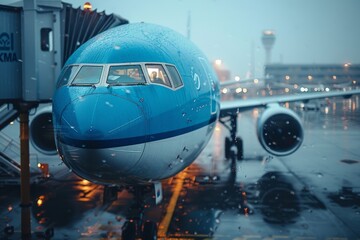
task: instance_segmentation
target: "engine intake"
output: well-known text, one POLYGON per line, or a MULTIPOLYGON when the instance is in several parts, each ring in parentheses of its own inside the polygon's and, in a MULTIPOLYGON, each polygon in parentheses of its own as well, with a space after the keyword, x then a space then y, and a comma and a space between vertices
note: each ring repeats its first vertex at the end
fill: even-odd
POLYGON ((283 107, 277 106, 269 106, 260 117, 257 124, 257 132, 258 138, 262 146, 265 150, 271 154, 278 156, 285 156, 290 154, 294 152, 301 146, 303 139, 303 128, 300 119, 297 114, 289 109, 283 107))
POLYGON ((46 155, 54 155, 57 153, 54 136, 54 130, 52 120, 52 106, 47 106, 40 110, 36 114, 31 121, 30 126, 30 140, 34 148, 40 152, 46 155))

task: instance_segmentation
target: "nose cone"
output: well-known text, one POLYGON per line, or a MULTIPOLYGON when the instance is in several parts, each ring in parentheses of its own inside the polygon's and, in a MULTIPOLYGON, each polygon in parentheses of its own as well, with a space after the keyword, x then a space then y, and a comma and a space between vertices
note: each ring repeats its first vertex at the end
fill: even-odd
POLYGON ((108 94, 93 94, 79 98, 67 106, 62 113, 59 125, 58 134, 60 145, 59 149, 64 161, 75 173, 84 178, 97 182, 110 183, 114 183, 121 179, 139 160, 143 152, 146 139, 146 126, 145 116, 142 107, 137 102, 124 98, 108 94))

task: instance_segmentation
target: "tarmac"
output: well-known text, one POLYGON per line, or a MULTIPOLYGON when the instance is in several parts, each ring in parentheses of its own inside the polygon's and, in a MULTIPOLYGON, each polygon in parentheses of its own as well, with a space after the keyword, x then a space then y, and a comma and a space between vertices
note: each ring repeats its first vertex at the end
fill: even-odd
MULTIPOLYGON (((193 164, 175 177, 163 181, 164 198, 161 204, 155 205, 153 196, 149 193, 144 202, 144 218, 158 224, 158 239, 343 239, 360 239, 360 104, 359 95, 348 99, 332 99, 318 110, 308 111, 294 108, 304 123, 305 137, 302 147, 295 153, 285 157, 273 157, 263 150, 257 139, 255 130, 256 118, 262 112, 259 108, 239 115, 238 135, 244 140, 244 160, 224 159, 224 139, 229 133, 218 123, 211 141, 203 152, 193 164)), ((39 162, 49 162, 50 178, 31 186, 32 201, 31 216, 32 239, 121 239, 122 227, 131 214, 134 199, 133 195, 125 190, 118 193, 117 199, 111 202, 103 202, 103 187, 79 178, 67 169, 56 156, 50 158, 40 155, 30 164, 35 165, 39 162)), ((0 239, 21 239, 21 227, 20 187, 15 185, 2 185, 0 189, 0 239)), ((14 126, 9 126, 4 132, 15 139, 19 136, 14 126)))

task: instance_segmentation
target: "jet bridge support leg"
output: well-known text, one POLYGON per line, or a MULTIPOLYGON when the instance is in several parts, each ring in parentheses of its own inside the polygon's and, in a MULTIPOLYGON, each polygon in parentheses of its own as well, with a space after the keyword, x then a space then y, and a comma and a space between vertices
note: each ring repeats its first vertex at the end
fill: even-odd
POLYGON ((30 166, 29 151, 29 110, 37 105, 29 103, 23 102, 18 105, 18 110, 20 113, 20 140, 21 162, 21 172, 20 176, 21 184, 21 231, 22 239, 31 239, 31 229, 30 216, 31 207, 30 184, 30 169, 29 164, 30 166))
POLYGON ((244 159, 243 158, 243 140, 238 136, 236 136, 237 132, 237 116, 239 116, 235 113, 226 118, 220 118, 220 123, 222 123, 224 127, 228 129, 230 133, 230 137, 226 137, 225 140, 225 156, 226 160, 231 158, 231 153, 235 147, 236 151, 237 149, 236 155, 238 160, 244 159))

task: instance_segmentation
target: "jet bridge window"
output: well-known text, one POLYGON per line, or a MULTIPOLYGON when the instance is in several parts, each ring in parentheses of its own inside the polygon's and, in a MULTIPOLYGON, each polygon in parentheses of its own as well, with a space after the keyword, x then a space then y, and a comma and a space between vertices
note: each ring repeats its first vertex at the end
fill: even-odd
POLYGON ((73 78, 74 75, 78 69, 78 66, 76 65, 72 65, 74 66, 69 66, 64 69, 61 73, 58 79, 57 85, 56 88, 59 88, 63 86, 68 84, 69 80, 73 78))
POLYGON ((99 83, 100 81, 101 76, 103 68, 102 66, 82 66, 81 68, 74 79, 72 83, 72 85, 91 85, 99 83))
POLYGON ((51 28, 41 28, 40 32, 41 42, 41 50, 44 51, 52 51, 53 49, 53 32, 51 28))
POLYGON ((153 83, 160 84, 171 87, 171 84, 168 76, 165 71, 165 70, 161 64, 145 64, 151 82, 153 83))
POLYGON ((140 65, 120 65, 116 66, 110 66, 109 71, 107 79, 107 83, 111 85, 130 85, 145 84, 146 80, 145 80, 143 72, 140 65))

